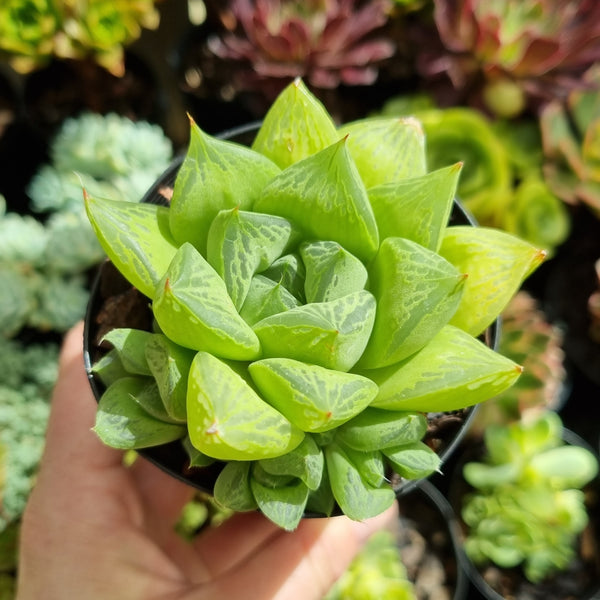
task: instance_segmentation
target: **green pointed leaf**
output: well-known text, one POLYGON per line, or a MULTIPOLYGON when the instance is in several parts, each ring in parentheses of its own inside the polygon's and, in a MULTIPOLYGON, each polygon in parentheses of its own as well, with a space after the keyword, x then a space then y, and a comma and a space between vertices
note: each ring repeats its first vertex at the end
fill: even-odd
POLYGON ((253 328, 260 341, 265 358, 281 357, 294 359, 341 371, 349 371, 363 352, 369 338, 375 317, 376 304, 372 294, 363 290, 329 302, 304 305, 264 319, 255 324, 253 328))
POLYGON ((124 367, 119 357, 118 352, 114 349, 112 349, 104 355, 93 365, 91 370, 94 375, 100 379, 104 386, 108 387, 118 379, 131 375, 124 367))
POLYGON ((156 285, 161 279, 178 247, 169 230, 169 210, 165 207, 150 204, 98 199, 85 195, 85 205, 88 217, 103 249, 117 268, 130 283, 146 296, 153 298, 156 285))
POLYGON ((356 164, 361 177, 367 189, 374 186, 398 181, 402 179, 424 175, 426 171, 425 148, 425 137, 420 123, 415 118, 368 118, 342 125, 339 129, 340 134, 347 137, 349 151, 356 164))
POLYGON ((332 492, 328 474, 327 468, 323 468, 321 482, 318 489, 310 492, 305 509, 306 511, 326 516, 331 516, 335 506, 335 499, 332 492))
POLYGON ((293 449, 302 441, 304 434, 272 407, 259 397, 246 381, 227 364, 205 352, 198 352, 193 360, 189 375, 187 405, 189 435, 194 446, 206 455, 222 460, 254 460, 279 456, 293 449))
POLYGON ((264 156, 240 144, 218 139, 202 131, 196 124, 192 122, 189 147, 176 179, 169 214, 169 224, 174 237, 179 243, 190 242, 206 257, 206 242, 211 222, 220 210, 238 207, 242 210, 249 210, 267 182, 271 180, 280 170, 274 163, 264 156))
POLYGON ((170 416, 176 420, 186 421, 186 401, 188 373, 195 352, 179 346, 161 334, 152 334, 145 346, 145 357, 150 370, 157 383, 159 392, 166 409, 170 416))
POLYGON ((463 295, 459 306, 450 323, 476 336, 482 333, 500 314, 526 278, 542 263, 546 256, 545 251, 538 249, 529 243, 503 231, 491 228, 460 226, 455 226, 447 228, 439 253, 462 272, 468 275, 463 295))
POLYGON ((136 396, 147 386, 148 382, 147 378, 131 377, 120 379, 112 384, 103 394, 98 404, 94 430, 99 437, 105 444, 118 449, 129 450, 161 445, 175 440, 185 436, 186 431, 184 426, 161 421, 151 416, 136 400, 136 396))
POLYGON ((306 269, 305 288, 305 294, 307 302, 324 302, 336 299, 351 293, 364 289, 368 278, 368 273, 362 262, 337 243, 330 241, 317 241, 315 242, 306 242, 300 246, 300 253, 306 269))
POLYGON ((316 365, 285 358, 262 359, 251 364, 248 369, 253 380, 264 398, 294 424, 304 431, 320 432, 332 429, 349 420, 365 408, 377 394, 377 386, 367 378, 361 376, 329 369, 316 365))
POLYGON ((308 488, 313 491, 317 490, 321 482, 324 468, 324 457, 322 452, 312 437, 307 435, 297 447, 284 455, 275 458, 259 460, 257 464, 265 471, 273 475, 289 475, 301 479, 308 488))
POLYGON ((384 449, 383 453, 388 461, 399 475, 406 479, 418 479, 427 477, 439 469, 441 462, 439 457, 431 448, 421 441, 413 442, 413 443, 391 448, 384 449))
POLYGON ((213 221, 208 232, 207 253, 207 260, 224 281, 229 294, 236 308, 240 308, 244 301, 252 278, 255 273, 266 269, 276 259, 281 256, 292 240, 293 232, 291 223, 283 218, 265 214, 243 211, 235 208, 220 211, 213 221))
POLYGON ((153 304, 153 311, 155 318, 164 334, 176 343, 187 348, 210 352, 220 357, 236 360, 252 360, 260 355, 260 344, 253 331, 238 314, 227 292, 224 282, 209 264, 192 245, 186 243, 181 246, 157 288, 156 297, 153 304))
POLYGON ((158 420, 183 426, 184 424, 181 419, 174 419, 167 411, 160 395, 156 382, 148 378, 146 384, 133 396, 137 403, 151 416, 158 420))
POLYGON ((188 434, 182 441, 182 444, 188 456, 189 460, 189 468, 202 468, 210 465, 214 463, 215 459, 204 454, 194 447, 190 439, 188 434))
POLYGON ((262 275, 280 284, 301 303, 305 303, 306 301, 304 290, 304 284, 306 276, 306 272, 304 264, 299 255, 295 253, 291 253, 280 257, 271 264, 269 268, 261 272, 262 275))
POLYGON ((345 454, 353 465, 358 471, 362 479, 368 484, 374 487, 381 487, 386 480, 385 473, 385 464, 383 458, 383 454, 379 451, 359 451, 340 443, 340 439, 336 443, 343 448, 345 454))
POLYGON ((400 411, 390 411, 369 407, 350 421, 339 427, 336 439, 353 449, 366 452, 376 451, 404 444, 412 443, 421 440, 427 431, 427 419, 423 413, 400 411))
POLYGON ((427 412, 447 412, 473 405, 497 395, 512 385, 523 370, 511 360, 493 351, 484 344, 456 327, 446 325, 424 348, 404 361, 386 368, 365 372, 379 387, 379 392, 372 405, 380 408, 392 410, 415 410, 427 412))
POLYGON ((105 334, 102 340, 110 343, 116 351, 123 366, 128 373, 132 374, 149 376, 153 375, 146 359, 145 350, 146 344, 152 336, 151 332, 128 328, 116 328, 105 334))
POLYGON ((309 490, 303 482, 298 480, 295 484, 277 488, 272 488, 261 485, 254 477, 250 477, 250 486, 259 508, 267 518, 282 528, 288 531, 292 531, 296 529, 303 515, 308 498, 309 490))
POLYGON ((466 278, 444 258, 412 241, 401 238, 386 238, 369 270, 371 290, 377 300, 377 314, 371 338, 360 361, 361 368, 377 368, 395 363, 409 356, 424 346, 450 319, 458 307, 466 278))
POLYGON ((257 275, 252 278, 246 297, 239 314, 250 326, 252 326, 263 319, 290 309, 299 306, 299 302, 283 285, 272 280, 262 275, 257 275))
POLYGON ((365 482, 342 448, 335 443, 325 447, 326 464, 333 494, 343 513, 351 519, 360 521, 380 514, 392 505, 395 500, 395 494, 389 485, 385 484, 381 487, 374 487, 365 482))
POLYGON ((283 170, 287 167, 331 145, 339 139, 334 122, 322 104, 308 89, 301 79, 296 79, 281 92, 268 111, 251 147, 269 158, 283 170))
POLYGON ((390 237, 399 237, 409 239, 435 252, 439 250, 443 234, 450 216, 462 163, 457 163, 452 166, 434 171, 428 174, 370 188, 367 193, 375 216, 381 240, 390 237))
POLYGON ((226 508, 239 512, 244 512, 254 510, 258 507, 250 486, 250 474, 251 462, 232 461, 227 463, 219 474, 214 486, 214 497, 217 503, 226 508))
POLYGON ((366 191, 343 139, 338 142, 284 170, 263 189, 261 196, 254 205, 254 210, 277 215, 287 218, 304 231, 305 237, 336 241, 361 260, 368 260, 375 254, 379 241, 376 223, 366 191))
MULTIPOLYGON (((252 461, 251 478, 263 486, 272 489, 279 488, 294 484, 299 480, 295 476, 288 474, 272 474, 265 470, 261 465, 261 461, 252 461)), ((278 460, 276 459, 266 459, 269 460, 278 460)))

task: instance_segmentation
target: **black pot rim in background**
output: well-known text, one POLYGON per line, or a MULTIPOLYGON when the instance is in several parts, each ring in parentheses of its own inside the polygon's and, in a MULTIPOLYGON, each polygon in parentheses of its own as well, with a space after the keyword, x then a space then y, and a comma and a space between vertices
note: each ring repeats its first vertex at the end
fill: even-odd
MULTIPOLYGON (((180 440, 165 444, 136 450, 142 456, 172 476, 204 492, 212 493, 215 482, 225 463, 218 461, 207 467, 189 469, 187 465, 189 460, 180 440)), ((124 279, 108 259, 100 265, 92 286, 84 322, 84 359, 85 367, 92 390, 97 401, 101 398, 104 387, 92 371, 92 367, 101 354, 95 343, 98 326, 95 318, 103 303, 102 291, 104 279, 114 277, 124 279)), ((180 167, 184 159, 184 155, 178 155, 145 194, 141 202, 156 204, 169 204, 158 190, 173 185, 180 167)), ((457 431, 448 436, 451 440, 437 451, 441 464, 444 464, 462 441, 474 418, 478 407, 474 405, 463 410, 463 419, 457 431)), ((216 136, 221 139, 230 140, 250 145, 261 123, 259 120, 227 130, 216 136)), ((451 220, 467 225, 478 226, 471 214, 455 199, 451 220)), ((500 336, 500 317, 484 333, 484 342, 491 348, 496 350, 500 336)), ((396 491, 396 496, 400 497, 418 487, 428 478, 415 480, 402 480, 396 491)), ((307 516, 322 516, 307 513, 307 516)))
MULTIPOLYGON (((467 462, 477 459, 476 449, 483 449, 483 441, 481 440, 467 448, 463 448, 463 452, 458 454, 451 476, 451 484, 449 492, 449 507, 454 516, 452 524, 457 544, 457 554, 462 569, 466 576, 485 600, 507 600, 486 581, 481 571, 467 555, 464 548, 465 526, 461 517, 461 505, 460 501, 463 497, 458 488, 463 485, 468 486, 462 475, 462 469, 467 462)), ((590 525, 594 528, 597 538, 600 533, 600 473, 583 488, 593 488, 596 499, 594 508, 596 515, 595 520, 590 519, 590 525)), ((562 439, 566 444, 580 446, 588 450, 599 460, 598 452, 584 439, 573 431, 565 427, 562 432, 562 439)), ((596 561, 597 566, 596 571, 597 579, 579 600, 600 600, 600 556, 596 561)), ((511 600, 520 600, 520 597, 510 596, 511 600)))

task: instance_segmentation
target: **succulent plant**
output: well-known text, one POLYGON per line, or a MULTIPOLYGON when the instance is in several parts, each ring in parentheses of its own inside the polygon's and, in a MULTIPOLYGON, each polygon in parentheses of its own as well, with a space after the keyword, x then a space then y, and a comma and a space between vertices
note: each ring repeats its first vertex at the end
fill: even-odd
POLYGON ((462 516, 468 528, 465 546, 466 553, 476 564, 483 565, 491 561, 501 567, 508 568, 522 565, 525 574, 530 581, 537 582, 567 567, 574 558, 577 538, 589 521, 583 487, 598 475, 598 462, 594 454, 583 446, 565 444, 562 437, 562 421, 556 412, 547 411, 532 421, 523 420, 504 425, 492 424, 485 431, 485 456, 481 462, 473 461, 466 464, 463 471, 466 481, 476 489, 463 500, 462 516))
POLYGON ((154 5, 155 0, 117 0, 113 2, 75 2, 71 0, 18 0, 5 3, 0 8, 0 51, 18 72, 28 72, 41 66, 53 58, 91 58, 117 76, 122 75, 124 70, 123 57, 123 48, 141 35, 142 28, 156 28, 159 23, 159 14, 154 5))
POLYGON ((553 192, 569 204, 585 203, 597 216, 600 216, 600 172, 598 168, 598 154, 600 146, 600 136, 598 126, 600 122, 600 66, 595 65, 586 72, 583 79, 587 85, 587 89, 572 91, 565 102, 558 99, 548 103, 541 112, 540 117, 544 153, 546 160, 544 171, 545 177, 553 192))
POLYGON ((435 0, 435 21, 442 45, 434 51, 431 38, 426 39, 420 62, 421 73, 427 78, 447 77, 455 92, 456 103, 470 100, 482 104, 495 114, 504 117, 514 117, 528 108, 537 109, 541 103, 553 97, 560 97, 579 86, 582 73, 600 57, 600 5, 592 0, 435 0))
POLYGON ((99 401, 95 431, 106 444, 123 449, 150 447, 181 439, 194 467, 216 462, 221 468, 213 491, 218 502, 234 510, 260 510, 285 529, 293 529, 306 510, 330 515, 335 505, 354 520, 381 513, 396 497, 388 480, 394 471, 401 481, 429 476, 440 466, 439 456, 424 441, 428 413, 460 410, 500 393, 517 379, 522 369, 477 339, 495 319, 524 280, 542 261, 546 253, 503 231, 465 226, 447 226, 460 169, 456 164, 426 173, 423 130, 415 119, 363 119, 337 128, 326 110, 299 78, 286 87, 271 106, 250 148, 210 136, 192 122, 190 144, 176 178, 169 206, 117 202, 86 195, 86 209, 97 236, 116 269, 151 303, 152 330, 118 326, 102 337, 111 348, 90 370, 107 386, 99 401))
POLYGON ((295 0, 233 0, 224 6, 218 6, 219 18, 224 27, 223 33, 211 36, 207 41, 208 52, 224 61, 233 69, 226 84, 233 92, 246 91, 258 92, 265 97, 265 102, 270 104, 279 92, 296 77, 301 77, 314 90, 335 88, 342 84, 354 86, 372 84, 378 76, 378 65, 394 53, 394 44, 378 32, 386 22, 393 4, 388 0, 357 2, 353 0, 313 0, 302 2, 295 0))

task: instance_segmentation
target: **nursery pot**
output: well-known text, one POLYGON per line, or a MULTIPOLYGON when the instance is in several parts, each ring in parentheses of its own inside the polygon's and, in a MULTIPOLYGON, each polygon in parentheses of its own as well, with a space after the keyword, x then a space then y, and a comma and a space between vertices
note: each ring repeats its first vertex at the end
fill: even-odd
MULTIPOLYGON (((99 344, 102 337, 113 328, 128 327, 150 330, 152 323, 152 317, 148 304, 148 299, 132 287, 108 260, 101 264, 92 287, 85 320, 84 339, 84 360, 90 383, 95 396, 99 400, 105 388, 92 371, 92 366, 108 349, 99 344)), ((140 454, 171 475, 207 493, 213 493, 214 482, 225 464, 218 461, 207 467, 190 468, 188 456, 180 441, 138 450, 140 454)), ((475 414, 476 406, 452 412, 428 414, 428 430, 425 439, 437 453, 442 463, 450 456, 465 434, 475 414)), ((168 204, 163 190, 172 188, 184 157, 180 155, 143 197, 142 202, 157 204, 168 204)), ((227 131, 216 137, 250 145, 261 123, 253 123, 227 131)), ((453 225, 475 225, 474 219, 462 208, 459 202, 455 201, 450 220, 453 225)), ((482 341, 495 350, 499 335, 499 320, 495 320, 482 336, 482 341)), ((420 485, 423 480, 403 480, 393 481, 397 497, 420 485)))
MULTIPOLYGON (((468 462, 481 459, 484 451, 483 443, 478 442, 457 452, 449 491, 450 505, 455 517, 455 534, 458 544, 458 557, 461 567, 484 600, 571 600, 576 598, 582 600, 597 600, 600 596, 600 474, 584 487, 589 522, 583 533, 579 536, 576 557, 569 568, 536 584, 528 581, 520 567, 505 569, 492 565, 477 566, 467 555, 463 545, 468 529, 460 516, 463 497, 472 489, 464 479, 462 473, 464 465, 468 462)), ((581 446, 589 450, 598 458, 597 454, 580 436, 568 429, 563 429, 563 441, 568 444, 581 446)))

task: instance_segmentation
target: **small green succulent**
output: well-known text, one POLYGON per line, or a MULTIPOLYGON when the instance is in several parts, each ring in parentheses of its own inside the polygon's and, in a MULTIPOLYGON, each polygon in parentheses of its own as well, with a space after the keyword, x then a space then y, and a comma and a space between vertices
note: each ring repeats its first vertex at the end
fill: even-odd
POLYGON ((193 465, 221 464, 214 490, 217 501, 236 511, 259 509, 285 529, 294 529, 306 511, 329 515, 336 505, 349 517, 360 520, 380 513, 393 502, 392 471, 405 480, 426 477, 440 467, 440 458, 424 440, 428 412, 453 411, 479 403, 509 387, 519 377, 522 368, 489 348, 479 338, 546 254, 530 244, 499 230, 448 225, 460 169, 456 164, 426 173, 423 130, 415 119, 365 119, 337 127, 327 112, 299 79, 287 86, 269 110, 250 147, 209 136, 192 122, 190 144, 175 181, 170 206, 116 202, 86 195, 87 212, 99 240, 118 271, 149 300, 154 324, 152 331, 123 327, 108 331, 103 340, 112 347, 91 369, 107 388, 99 402, 95 430, 105 444, 124 449, 149 447, 181 439, 193 465))
POLYGON ((562 421, 555 412, 547 411, 531 422, 522 420, 506 425, 490 425, 485 432, 485 444, 486 454, 482 462, 470 462, 465 465, 463 473, 466 481, 476 489, 464 499, 462 517, 468 528, 465 546, 466 553, 476 564, 483 565, 491 561, 501 567, 522 566, 526 577, 533 582, 537 582, 567 567, 574 558, 577 537, 587 525, 589 519, 582 488, 598 474, 597 458, 585 447, 565 444, 562 439, 562 421))

